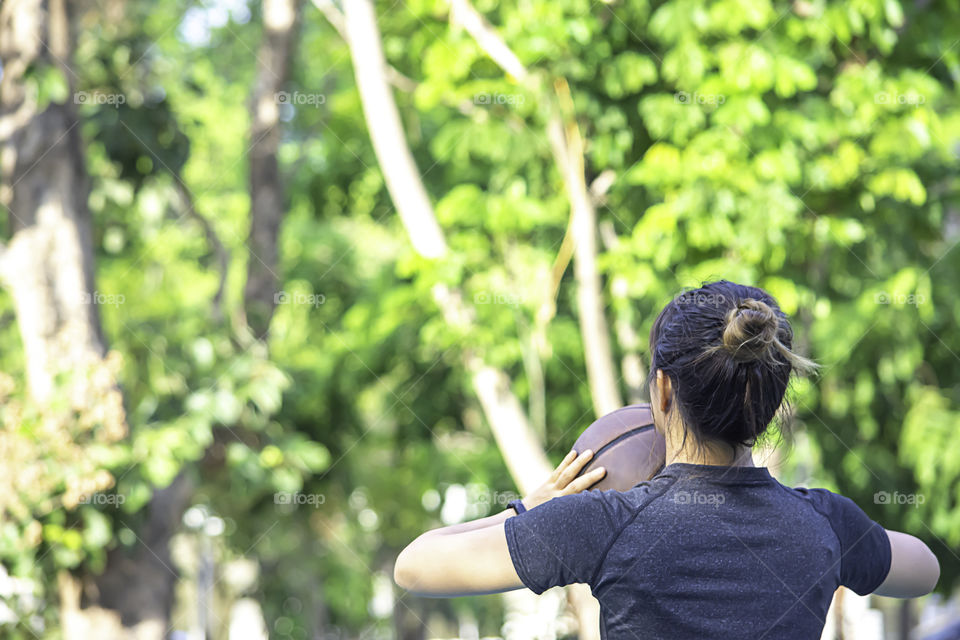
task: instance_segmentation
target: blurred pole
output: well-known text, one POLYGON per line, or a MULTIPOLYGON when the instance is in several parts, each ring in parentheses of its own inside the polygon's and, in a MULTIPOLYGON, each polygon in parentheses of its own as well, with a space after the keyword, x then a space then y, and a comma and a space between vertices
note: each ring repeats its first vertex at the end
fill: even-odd
POLYGON ((205 640, 212 640, 214 636, 214 631, 209 613, 213 602, 214 567, 212 547, 210 537, 202 530, 199 534, 199 564, 197 573, 198 621, 198 626, 205 640))
POLYGON ((212 640, 216 635, 213 621, 222 622, 217 615, 211 614, 215 605, 214 587, 216 570, 213 539, 223 534, 225 526, 222 519, 210 513, 204 505, 190 507, 183 515, 183 524, 196 535, 198 564, 196 576, 197 602, 197 628, 205 640, 212 640))
POLYGON ((912 599, 902 599, 898 604, 898 623, 897 636, 898 640, 910 640, 910 633, 913 626, 912 613, 912 599))

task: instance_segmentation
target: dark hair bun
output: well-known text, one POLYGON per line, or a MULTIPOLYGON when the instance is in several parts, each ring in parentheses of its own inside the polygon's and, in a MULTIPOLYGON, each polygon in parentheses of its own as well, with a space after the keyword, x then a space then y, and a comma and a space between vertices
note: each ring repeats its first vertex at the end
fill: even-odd
POLYGON ((751 362, 764 359, 771 354, 771 349, 777 340, 780 323, 778 316, 772 308, 763 301, 752 298, 746 298, 728 312, 722 338, 724 346, 734 359, 739 362, 751 362))
POLYGON ((654 322, 650 339, 651 360, 650 381, 655 380, 658 369, 670 378, 684 426, 701 442, 717 441, 732 445, 752 445, 765 431, 780 409, 792 374, 813 373, 817 364, 792 351, 793 334, 789 320, 773 296, 761 289, 724 280, 705 284, 698 289, 685 291, 664 307, 654 322))

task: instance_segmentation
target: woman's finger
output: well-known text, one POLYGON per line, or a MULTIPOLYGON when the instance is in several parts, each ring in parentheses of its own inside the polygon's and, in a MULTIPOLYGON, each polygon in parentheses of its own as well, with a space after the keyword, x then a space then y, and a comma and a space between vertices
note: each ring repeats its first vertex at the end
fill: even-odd
POLYGON ((575 460, 577 455, 576 451, 572 449, 565 457, 553 472, 550 478, 551 482, 556 482, 565 469, 575 460))
POLYGON ((565 487, 576 478, 579 473, 583 470, 593 457, 593 451, 588 449, 577 456, 559 476, 557 480, 557 484, 561 489, 565 487))
POLYGON ((594 485, 604 477, 606 472, 605 468, 599 467, 576 479, 568 485, 564 490, 564 494, 571 494, 578 493, 587 489, 594 485))

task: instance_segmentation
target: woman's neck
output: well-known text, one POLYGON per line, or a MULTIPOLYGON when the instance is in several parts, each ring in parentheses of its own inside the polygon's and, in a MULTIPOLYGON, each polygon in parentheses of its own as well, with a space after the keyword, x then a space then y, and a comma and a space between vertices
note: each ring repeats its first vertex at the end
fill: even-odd
POLYGON ((699 445, 689 432, 684 442, 684 431, 682 427, 668 429, 665 435, 666 443, 666 463, 670 464, 674 462, 707 465, 730 466, 755 466, 752 456, 752 448, 741 444, 735 448, 722 443, 707 443, 699 445))

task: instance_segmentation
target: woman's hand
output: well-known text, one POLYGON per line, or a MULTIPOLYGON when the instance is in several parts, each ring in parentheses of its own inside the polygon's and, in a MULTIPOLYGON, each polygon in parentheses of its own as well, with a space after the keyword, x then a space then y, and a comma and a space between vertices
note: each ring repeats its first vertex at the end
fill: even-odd
POLYGON ((589 449, 578 455, 572 449, 553 472, 547 481, 528 496, 522 499, 522 503, 528 510, 558 496, 574 494, 586 490, 604 477, 606 470, 602 467, 595 469, 581 477, 577 477, 580 472, 589 462, 593 456, 593 452, 589 449))

